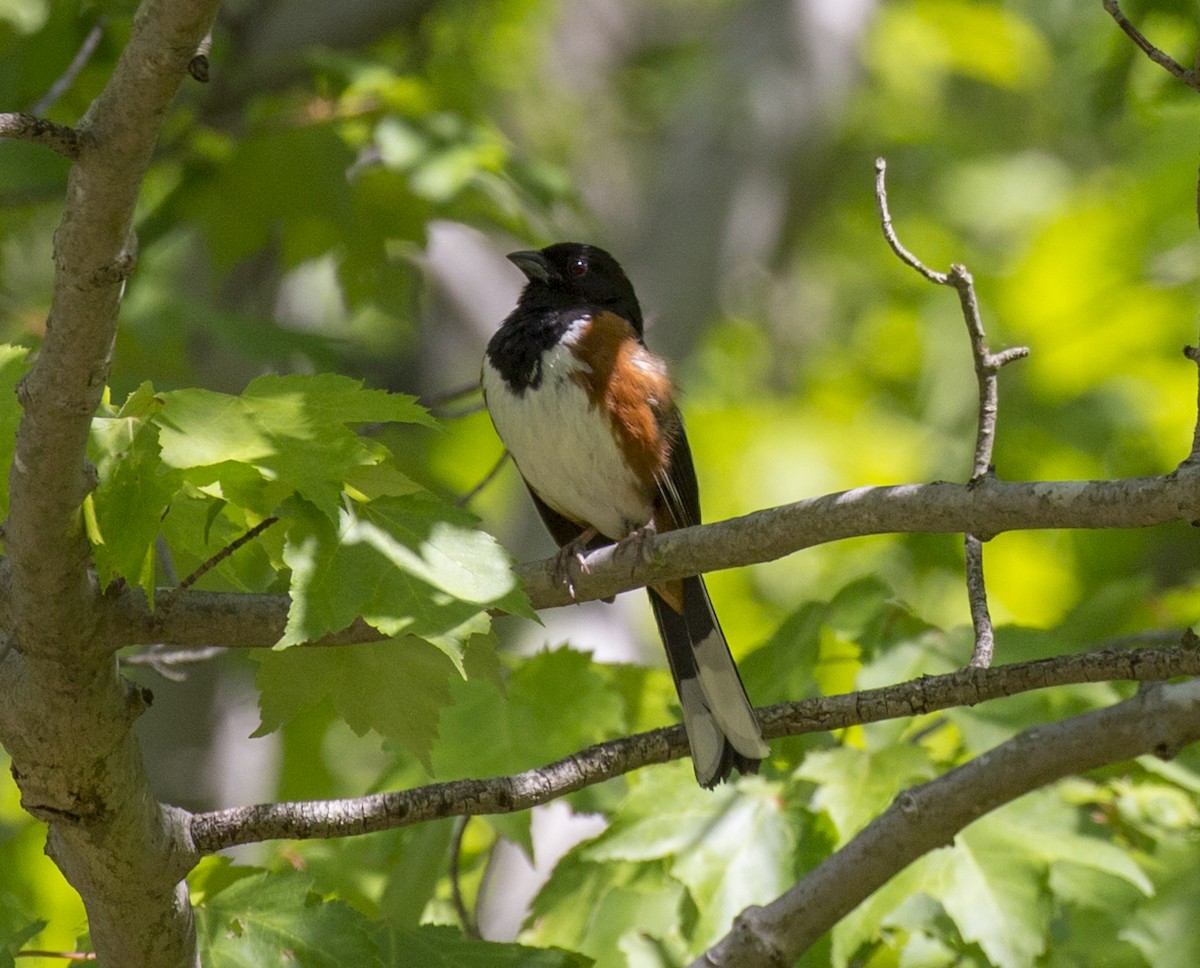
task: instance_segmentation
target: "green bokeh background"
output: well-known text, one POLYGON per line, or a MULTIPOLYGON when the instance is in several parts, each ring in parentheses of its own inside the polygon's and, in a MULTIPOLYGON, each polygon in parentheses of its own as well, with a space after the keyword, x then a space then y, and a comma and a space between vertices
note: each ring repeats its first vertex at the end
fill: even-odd
MULTIPOLYGON (((125 298, 112 383, 118 401, 147 378, 159 389, 196 386, 237 393, 259 373, 336 371, 432 400, 475 379, 486 338, 508 308, 519 280, 502 253, 569 237, 611 249, 633 277, 650 321, 647 341, 674 365, 710 520, 860 485, 967 478, 974 444, 976 386, 958 300, 901 265, 883 242, 873 199, 874 158, 886 156, 892 213, 903 242, 934 269, 962 261, 973 272, 992 350, 1026 344, 1032 355, 1003 370, 995 468, 1005 480, 1163 475, 1187 455, 1196 419, 1196 369, 1179 351, 1197 338, 1200 254, 1196 209, 1200 98, 1143 58, 1094 2, 947 0, 786 4, 768 0, 524 0, 348 3, 330 20, 320 4, 229 2, 215 31, 211 85, 186 84, 147 179, 137 220, 141 257, 125 298)), ((1195 531, 1183 524, 1126 533, 1006 533, 985 546, 1000 661, 1077 649, 1128 632, 1191 625, 1199 603, 1195 531)), ((916 535, 851 540, 709 579, 728 636, 741 656, 767 641, 787 617, 861 579, 877 580, 929 624, 951 630, 967 622, 960 538, 916 535)), ((103 32, 94 57, 45 115, 72 124, 102 87, 128 33, 132 4, 121 2, 0 1, 0 108, 31 110, 98 24, 103 32)), ((52 242, 68 166, 42 149, 0 142, 0 340, 36 347, 50 306, 52 242)), ((317 797, 422 775, 354 741, 328 710, 288 727, 277 792, 317 797)), ((501 453, 485 414, 448 421, 445 432, 380 430, 414 477, 448 495, 466 493, 501 453)), ((40 838, 5 781, 0 784, 0 870, 19 870, 26 905, 57 926, 47 945, 68 948, 83 919, 78 903, 40 855, 40 838)), ((519 558, 550 552, 511 466, 471 506, 519 558)), ((1159 46, 1190 64, 1200 36, 1194 3, 1130 2, 1127 11, 1159 46)), ((199 758, 158 773, 165 797, 192 805, 211 804, 199 758)), ((175 719, 145 727, 152 761, 178 764, 178 749, 204 749, 175 719)), ((223 672, 199 674, 175 701, 202 705, 246 669, 233 658, 223 672)), ((843 677, 826 672, 823 689, 851 688, 858 664, 843 677)), ((638 636, 652 640, 648 617, 633 612, 638 636)))

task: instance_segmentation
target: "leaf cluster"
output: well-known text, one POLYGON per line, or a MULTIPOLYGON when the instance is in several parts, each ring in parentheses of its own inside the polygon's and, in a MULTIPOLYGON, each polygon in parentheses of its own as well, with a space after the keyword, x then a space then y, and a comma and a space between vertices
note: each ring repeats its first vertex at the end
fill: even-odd
POLYGON ((435 497, 401 472, 386 447, 355 429, 384 422, 434 425, 411 397, 368 390, 349 377, 329 375, 256 378, 238 397, 199 389, 156 392, 145 383, 118 408, 109 407, 94 421, 91 452, 99 479, 83 510, 101 584, 122 581, 140 587, 153 605, 163 569, 196 568, 196 586, 247 591, 287 591, 291 604, 279 649, 316 642, 361 619, 387 641, 336 654, 332 649, 309 648, 260 657, 261 732, 272 731, 301 709, 329 698, 357 734, 373 729, 427 759, 440 707, 449 701, 447 674, 464 675, 468 641, 489 639, 492 610, 532 615, 510 571, 510 561, 492 537, 477 529, 474 517, 435 497), (262 532, 241 548, 237 537, 248 532, 262 532))

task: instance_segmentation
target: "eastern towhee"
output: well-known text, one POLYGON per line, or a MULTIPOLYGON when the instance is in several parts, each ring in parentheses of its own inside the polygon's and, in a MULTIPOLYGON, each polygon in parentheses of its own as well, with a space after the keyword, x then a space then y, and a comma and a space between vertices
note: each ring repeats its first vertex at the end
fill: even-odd
MULTIPOLYGON (((488 344, 481 375, 485 401, 498 434, 510 452, 551 535, 566 554, 643 534, 647 527, 659 532, 700 523, 698 486, 690 450, 664 362, 644 346, 642 313, 631 283, 613 257, 601 249, 578 243, 559 243, 538 251, 520 251, 507 256, 529 279, 515 307, 488 344)), ((697 780, 706 789, 727 778, 732 768, 753 773, 769 751, 714 612, 701 576, 652 585, 647 589, 679 697, 697 780)))

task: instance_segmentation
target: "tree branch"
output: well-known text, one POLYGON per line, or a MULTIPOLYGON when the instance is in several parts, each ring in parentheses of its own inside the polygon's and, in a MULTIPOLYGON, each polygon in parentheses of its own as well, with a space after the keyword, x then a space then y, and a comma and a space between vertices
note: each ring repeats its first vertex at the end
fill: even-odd
MULTIPOLYGON (((261 804, 192 815, 189 822, 192 845, 199 856, 230 847, 274 839, 332 838, 376 832, 440 818, 514 812, 535 806, 645 766, 688 756, 687 739, 681 724, 598 744, 549 765, 513 775, 484 780, 458 780, 409 790, 340 800, 261 804)), ((1183 647, 1087 653, 985 669, 969 667, 947 675, 924 677, 911 682, 849 694, 774 705, 758 712, 765 737, 779 738, 916 715, 1053 686, 1111 680, 1158 681, 1180 675, 1200 675, 1200 650, 1183 647)))
POLYGON ((449 858, 449 871, 451 890, 451 899, 464 935, 469 938, 482 939, 476 918, 468 908, 462 891, 460 863, 462 845, 470 817, 463 816, 457 818, 451 840, 449 858))
MULTIPOLYGON (((643 555, 618 554, 611 545, 585 556, 586 572, 576 578, 577 601, 598 600, 655 582, 772 561, 808 547, 855 537, 896 533, 973 533, 989 536, 1012 530, 1137 528, 1200 520, 1200 464, 1186 463, 1167 476, 1099 481, 1005 482, 990 476, 972 486, 944 482, 860 488, 821 496, 715 523, 668 532, 646 539, 643 555)), ((282 637, 289 606, 287 595, 186 592, 173 597, 169 589, 157 594, 153 612, 138 589, 123 588, 104 601, 103 626, 111 649, 137 644, 163 644, 188 647, 270 648, 282 637)), ((553 557, 514 568, 537 610, 576 603, 556 577, 553 557)), ((334 645, 381 640, 381 633, 361 621, 314 644, 334 645)), ((6 600, 0 580, 0 610, 6 600)))
POLYGON ((11 112, 0 114, 0 138, 19 140, 41 145, 72 161, 79 158, 88 140, 87 136, 79 130, 44 119, 28 113, 11 112))
POLYGON ((1200 78, 1195 71, 1187 69, 1149 41, 1134 24, 1130 22, 1121 10, 1117 0, 1103 0, 1103 6, 1117 24, 1142 51, 1153 61, 1188 86, 1196 90, 1200 90, 1200 78))
POLYGON ((168 601, 193 585, 206 574, 241 548, 255 539, 279 520, 277 516, 268 516, 245 532, 204 561, 168 593, 168 601))
MULTIPOLYGON (((1197 55, 1197 69, 1188 70, 1148 40, 1135 25, 1131 23, 1120 9, 1118 0, 1103 0, 1103 7, 1126 34, 1147 56, 1150 60, 1162 67, 1179 80, 1194 90, 1200 91, 1200 54, 1197 55)), ((1197 218, 1200 219, 1200 179, 1197 181, 1196 208, 1197 218)), ((1193 456, 1197 451, 1193 447, 1193 456)))
MULTIPOLYGON (((1028 347, 1013 347, 1000 354, 992 354, 988 348, 972 276, 963 264, 952 264, 948 273, 936 272, 928 268, 900 243, 895 231, 889 209, 886 188, 886 161, 881 157, 876 160, 876 199, 884 237, 897 256, 931 283, 953 287, 958 294, 970 341, 979 397, 976 443, 971 478, 972 484, 991 474, 998 408, 998 372, 1006 365, 1029 354, 1028 347)), ((992 660, 995 636, 989 610, 983 566, 983 540, 972 531, 965 534, 966 585, 975 641, 970 664, 974 666, 988 666, 992 660)))
POLYGON ((107 24, 106 16, 101 15, 86 36, 79 49, 63 73, 53 83, 47 91, 31 108, 31 114, 39 115, 49 110, 70 88, 93 55, 103 37, 107 24))
POLYGON ((715 965, 790 965, 852 909, 909 864, 938 847, 951 843, 956 833, 983 814, 1063 777, 1147 754, 1168 757, 1200 738, 1200 679, 1180 684, 1158 685, 1116 705, 1029 730, 935 780, 901 793, 887 810, 784 895, 764 907, 749 908, 736 918, 729 934, 692 963, 691 968, 711 968, 715 965))
POLYGON ((195 966, 197 960, 192 914, 182 877, 188 870, 178 812, 155 802, 131 725, 146 703, 142 692, 121 678, 102 631, 99 593, 89 569, 90 549, 81 521, 81 505, 96 476, 84 458, 90 427, 107 379, 121 293, 136 256, 131 230, 136 199, 162 124, 193 52, 214 18, 218 0, 144 0, 133 20, 129 41, 107 85, 74 130, 6 119, 29 139, 58 146, 73 159, 62 220, 55 235, 55 280, 46 332, 37 361, 17 388, 24 413, 15 440, 3 576, 7 602, 4 625, 13 643, 0 662, 0 740, 9 752, 24 808, 49 824, 47 851, 85 902, 91 938, 101 965, 195 966))

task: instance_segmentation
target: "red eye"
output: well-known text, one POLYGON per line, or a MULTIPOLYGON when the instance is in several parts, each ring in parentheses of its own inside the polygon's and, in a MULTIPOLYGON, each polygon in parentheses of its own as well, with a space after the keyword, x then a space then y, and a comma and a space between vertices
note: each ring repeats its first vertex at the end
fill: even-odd
POLYGON ((572 277, 577 278, 586 274, 588 270, 588 265, 586 260, 582 258, 578 258, 571 261, 568 267, 568 274, 572 277))

